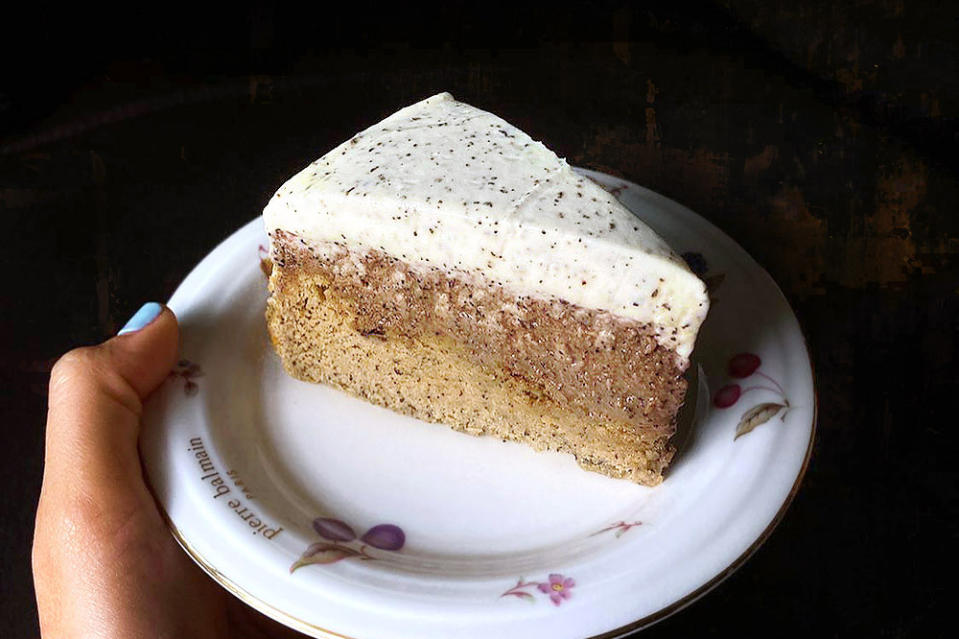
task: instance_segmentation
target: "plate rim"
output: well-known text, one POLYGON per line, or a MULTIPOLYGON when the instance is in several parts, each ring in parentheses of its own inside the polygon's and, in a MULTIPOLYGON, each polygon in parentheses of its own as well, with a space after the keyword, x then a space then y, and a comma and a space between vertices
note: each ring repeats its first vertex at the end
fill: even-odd
MULTIPOLYGON (((773 287, 794 317, 810 369, 812 404, 812 412, 809 436, 801 465, 787 495, 771 520, 751 544, 738 556, 709 580, 680 598, 658 610, 627 624, 596 635, 591 635, 586 639, 615 639, 651 626, 683 610, 714 589, 744 565, 767 540, 782 521, 798 492, 810 464, 818 426, 819 396, 814 364, 805 328, 779 285, 763 266, 733 238, 706 218, 671 198, 617 175, 580 167, 571 167, 578 172, 592 179, 605 180, 618 180, 630 189, 686 209, 742 251, 773 287)), ((255 596, 222 573, 199 553, 175 525, 151 484, 146 483, 170 532, 180 547, 207 575, 238 599, 271 619, 301 632, 329 639, 365 639, 340 633, 298 618, 255 596)), ((212 254, 251 222, 246 222, 217 244, 207 255, 212 254)))

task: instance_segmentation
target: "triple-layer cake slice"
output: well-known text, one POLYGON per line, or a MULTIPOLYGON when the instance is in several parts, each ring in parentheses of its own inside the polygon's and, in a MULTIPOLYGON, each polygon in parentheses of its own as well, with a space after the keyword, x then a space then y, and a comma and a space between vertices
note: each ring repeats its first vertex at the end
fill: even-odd
POLYGON ((572 171, 567 163, 523 132, 494 115, 440 94, 401 110, 346 141, 294 176, 278 190, 264 211, 273 263, 266 316, 271 338, 287 372, 299 379, 333 385, 377 404, 470 434, 490 435, 544 449, 572 453, 583 468, 651 485, 658 483, 674 452, 669 440, 687 387, 683 375, 709 303, 705 286, 661 239, 600 186, 572 171))

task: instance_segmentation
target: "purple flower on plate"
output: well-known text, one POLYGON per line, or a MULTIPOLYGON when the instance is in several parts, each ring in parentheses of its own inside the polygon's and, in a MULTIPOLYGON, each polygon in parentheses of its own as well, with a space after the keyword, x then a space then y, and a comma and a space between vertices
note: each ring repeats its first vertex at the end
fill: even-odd
POLYGON ((320 536, 330 540, 344 542, 351 541, 356 539, 356 535, 352 528, 344 522, 331 518, 325 518, 321 517, 313 520, 313 527, 320 536))
POLYGON ((726 384, 713 395, 713 403, 717 408, 726 409, 737 403, 741 397, 750 392, 760 390, 779 395, 780 401, 762 402, 744 412, 736 428, 734 440, 762 425, 778 414, 783 422, 792 407, 781 384, 774 378, 759 370, 763 361, 758 355, 748 352, 741 352, 731 357, 728 363, 727 372, 731 378, 744 379, 756 376, 764 380, 745 388, 735 383, 726 384))
POLYGON ((563 600, 569 599, 572 593, 569 591, 576 585, 573 579, 557 573, 549 574, 548 581, 538 584, 538 589, 543 593, 548 594, 550 599, 554 605, 559 606, 563 600))
POLYGON ((364 534, 361 541, 376 548, 391 551, 396 551, 401 549, 405 543, 405 535, 401 528, 392 524, 380 524, 373 527, 364 534))
POLYGON ((291 573, 306 565, 335 563, 344 559, 355 558, 362 560, 377 560, 377 553, 369 554, 367 547, 388 551, 398 551, 405 545, 405 534, 401 528, 393 524, 379 524, 372 527, 359 539, 351 526, 339 519, 328 517, 317 517, 311 524, 319 536, 329 541, 312 543, 289 569, 291 573))
POLYGON ((750 353, 741 353, 731 358, 728 365, 728 369, 729 375, 735 378, 745 378, 750 376, 761 366, 761 360, 757 355, 750 353))
POLYGON ((737 384, 727 384, 721 388, 715 393, 713 403, 718 408, 727 408, 735 404, 741 395, 742 391, 741 387, 737 384))
POLYGON ((184 381, 184 393, 188 396, 193 396, 197 394, 199 390, 199 386, 194 380, 204 375, 202 368, 197 364, 186 359, 181 359, 169 374, 169 378, 182 378, 184 381))

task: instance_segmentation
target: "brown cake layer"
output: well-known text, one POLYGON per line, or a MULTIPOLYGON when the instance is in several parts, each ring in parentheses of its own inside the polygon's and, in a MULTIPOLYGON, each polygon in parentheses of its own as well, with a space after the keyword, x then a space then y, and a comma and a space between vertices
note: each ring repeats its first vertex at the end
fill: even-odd
POLYGON ((388 338, 416 339, 426 335, 447 338, 463 346, 472 362, 523 380, 539 394, 585 416, 628 422, 641 429, 653 429, 671 435, 676 413, 685 395, 686 383, 674 352, 661 346, 648 326, 601 311, 586 309, 561 301, 514 296, 500 286, 466 275, 451 277, 444 269, 411 269, 407 263, 374 250, 359 255, 337 246, 323 258, 298 238, 280 231, 274 239, 274 259, 284 272, 298 271, 313 274, 329 284, 325 295, 332 295, 351 312, 353 328, 362 334, 388 338))
POLYGON ((267 315, 271 338, 288 372, 299 379, 331 384, 389 408, 473 434, 486 434, 573 454, 584 468, 648 484, 657 484, 674 451, 668 441, 675 428, 675 416, 687 386, 672 352, 659 347, 648 327, 561 302, 511 296, 500 286, 467 276, 453 277, 441 270, 416 268, 376 251, 361 254, 338 247, 320 252, 290 234, 278 232, 273 239, 274 264, 267 315))

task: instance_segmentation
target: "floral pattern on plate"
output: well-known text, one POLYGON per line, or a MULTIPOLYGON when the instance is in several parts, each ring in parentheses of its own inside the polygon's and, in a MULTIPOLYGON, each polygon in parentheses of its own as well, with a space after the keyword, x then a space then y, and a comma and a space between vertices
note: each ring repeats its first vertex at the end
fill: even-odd
POLYGON ((359 538, 351 526, 342 521, 334 518, 319 517, 313 521, 313 528, 325 541, 316 542, 307 547, 298 560, 290 566, 290 574, 304 566, 315 564, 330 564, 352 557, 362 560, 375 560, 379 558, 376 554, 370 554, 370 548, 382 551, 395 552, 401 550, 405 543, 405 533, 400 527, 393 524, 379 524, 372 527, 359 538))
MULTIPOLYGON (((545 581, 525 581, 525 577, 520 577, 515 585, 501 594, 499 598, 515 597, 533 604, 537 601, 536 592, 547 595, 550 601, 556 606, 561 605, 563 601, 568 600, 572 595, 572 590, 576 584, 575 580, 560 573, 550 573, 545 581)), ((615 531, 614 535, 617 539, 633 528, 642 525, 641 521, 626 522, 622 520, 588 535, 591 537, 605 533, 615 531)))
POLYGON ((779 413, 782 422, 792 407, 781 384, 770 376, 758 370, 762 363, 761 358, 755 354, 743 352, 733 356, 728 363, 728 373, 731 378, 744 379, 754 376, 759 377, 766 381, 744 388, 737 383, 729 383, 717 390, 713 398, 713 405, 720 409, 726 409, 736 404, 743 395, 754 390, 764 390, 780 395, 780 401, 758 403, 744 412, 737 426, 734 439, 750 432, 757 427, 767 422, 779 413))
MULTIPOLYGON (((623 500, 616 483, 589 477, 577 465, 494 445, 467 445, 386 413, 369 409, 324 388, 306 388, 286 375, 273 356, 263 324, 267 238, 260 219, 252 221, 209 255, 176 291, 169 304, 179 317, 191 360, 203 364, 204 378, 175 375, 145 408, 141 447, 145 472, 186 551, 252 606, 314 636, 445 639, 467 628, 503 639, 559 639, 620 633, 676 611, 740 565, 780 519, 807 464, 815 425, 815 388, 801 331, 787 303, 770 278, 728 237, 694 213, 632 183, 618 194, 680 252, 700 252, 702 260, 686 255, 708 280, 726 274, 700 346, 712 383, 699 432, 718 434, 692 440, 699 455, 687 455, 657 492, 661 510, 644 512, 646 488, 623 500), (305 491, 303 503, 359 503, 381 518, 354 520, 322 507, 308 517, 282 499, 260 506, 291 525, 284 539, 298 538, 295 549, 256 533, 228 502, 211 496, 209 479, 187 444, 197 437, 247 484, 277 495, 305 491), (743 413, 760 402, 786 403, 790 405, 788 428, 774 424, 783 407, 766 422, 768 446, 732 445, 729 437, 743 413), (740 378, 726 373, 730 357, 742 350, 762 356, 758 369, 776 379, 786 393, 742 392, 755 384, 776 388, 756 373, 740 378), (397 522, 415 543, 390 552, 362 542, 366 529, 381 521, 397 522), (310 524, 319 515, 341 519, 354 532, 346 542, 319 535, 310 524), (349 562, 336 566, 287 570, 310 545, 317 559, 349 562), (736 460, 738 473, 718 473, 700 500, 699 474, 736 460), (742 386, 724 410, 711 403, 717 387, 734 383, 742 386), (412 503, 443 503, 444 509, 398 508, 397 490, 412 503), (575 544, 566 544, 569 520, 585 525, 575 544), (269 456, 249 454, 251 441, 270 444, 269 456), (763 335, 763 350, 741 340, 746 336, 763 335), (520 541, 503 549, 495 545, 507 535, 520 541), (194 396, 186 395, 186 380, 200 384, 194 396), (499 595, 520 585, 524 595, 499 595), (243 375, 219 374, 248 366, 243 375), (642 526, 617 526, 634 520, 643 519, 642 526), (386 512, 406 512, 401 522, 386 512), (450 558, 427 566, 423 559, 450 558), (492 472, 477 473, 477 461, 492 472), (561 501, 550 501, 561 485, 561 501), (666 561, 648 562, 652 552, 666 561), (634 623, 618 629, 616 619, 634 623), (409 602, 424 614, 411 615, 409 602)), ((590 174, 618 191, 625 180, 590 174)))
POLYGON ((193 396, 197 394, 199 390, 199 386, 194 380, 204 375, 203 371, 199 364, 194 363, 187 359, 180 359, 177 363, 173 370, 169 374, 169 378, 174 379, 179 378, 184 380, 183 388, 184 392, 187 396, 193 396))
POLYGON ((617 539, 634 527, 642 525, 641 521, 628 522, 624 521, 620 521, 593 533, 589 536, 595 536, 606 532, 615 531, 614 535, 617 539))
POLYGON ((572 596, 572 590, 576 585, 574 579, 559 573, 550 573, 546 581, 524 581, 523 577, 519 578, 516 585, 501 594, 500 598, 512 596, 534 604, 537 600, 536 592, 541 593, 547 596, 552 603, 557 607, 572 596))
POLYGON ((259 244, 257 251, 260 268, 264 275, 269 278, 272 272, 272 262, 269 249, 263 244, 259 244))

